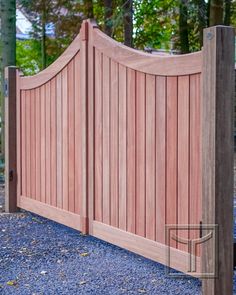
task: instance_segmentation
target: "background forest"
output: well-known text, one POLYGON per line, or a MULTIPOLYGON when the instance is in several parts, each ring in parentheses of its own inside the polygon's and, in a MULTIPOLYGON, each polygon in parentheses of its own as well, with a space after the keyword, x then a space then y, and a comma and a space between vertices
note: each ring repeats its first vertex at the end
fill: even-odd
MULTIPOLYGON (((0 0, 0 51, 1 97, 3 98, 4 87, 3 68, 8 65, 17 65, 25 75, 32 75, 49 66, 67 47, 78 33, 83 19, 95 18, 99 26, 106 34, 128 46, 147 51, 166 51, 170 53, 187 53, 199 50, 202 45, 202 34, 205 27, 220 24, 236 26, 236 0, 137 0, 40 0, 0 0), (27 39, 16 38, 16 13, 18 9, 30 23, 32 28, 27 39)), ((4 100, 1 98, 1 123, 5 122, 3 116, 4 100)))

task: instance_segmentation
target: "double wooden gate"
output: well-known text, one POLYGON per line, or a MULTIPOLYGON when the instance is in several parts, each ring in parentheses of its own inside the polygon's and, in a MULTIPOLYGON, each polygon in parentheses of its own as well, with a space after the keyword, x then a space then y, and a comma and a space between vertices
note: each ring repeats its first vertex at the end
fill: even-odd
MULTIPOLYGON (((216 86, 219 73, 221 79, 226 79, 221 75, 227 73, 227 78, 231 80, 233 66, 230 57, 231 51, 224 56, 225 68, 217 70, 217 51, 208 34, 217 34, 224 38, 224 28, 214 28, 205 33, 204 51, 187 55, 162 57, 154 56, 125 47, 106 36, 90 21, 84 21, 79 35, 61 57, 47 69, 32 77, 22 77, 16 69, 8 67, 6 78, 13 73, 16 72, 16 153, 17 163, 15 163, 14 152, 9 145, 14 130, 9 120, 11 105, 7 103, 6 143, 8 152, 7 177, 8 198, 12 201, 10 188, 17 184, 17 206, 110 242, 160 262, 166 264, 166 250, 170 249, 171 267, 187 272, 188 262, 188 246, 171 239, 170 248, 166 244, 165 225, 200 225, 202 221, 220 224, 220 219, 211 219, 217 207, 216 195, 213 189, 207 190, 210 184, 214 189, 216 185, 213 179, 219 171, 215 168, 218 148, 214 145, 218 137, 214 131, 217 124, 218 108, 214 101, 219 92, 216 86), (204 218, 202 207, 207 205, 211 213, 210 220, 207 213, 204 218), (15 166, 17 177, 12 170, 11 165, 15 166), (215 205, 208 204, 212 197, 215 205), (203 164, 211 159, 209 166, 203 164), (203 97, 207 92, 210 97, 203 97)), ((181 232, 181 237, 190 240, 200 238, 200 228, 192 230, 190 228, 181 232)), ((232 159, 229 144, 222 140, 219 147, 229 151, 224 160, 229 164, 232 159)), ((222 122, 225 135, 230 140, 231 128, 224 117, 222 122)), ((233 81, 227 83, 229 102, 224 111, 229 110, 233 81)), ((197 273, 200 271, 200 258, 201 249, 197 249, 197 273)), ((230 193, 232 182, 229 174, 230 181, 226 184, 230 193)), ((7 98, 14 92, 10 86, 7 98)), ((227 196, 226 204, 230 204, 231 197, 227 196)), ((230 208, 229 218, 233 215, 230 208)), ((228 243, 231 237, 226 237, 228 243)), ((223 176, 223 169, 219 173, 223 176)), ((228 221, 227 226, 232 227, 228 221)))

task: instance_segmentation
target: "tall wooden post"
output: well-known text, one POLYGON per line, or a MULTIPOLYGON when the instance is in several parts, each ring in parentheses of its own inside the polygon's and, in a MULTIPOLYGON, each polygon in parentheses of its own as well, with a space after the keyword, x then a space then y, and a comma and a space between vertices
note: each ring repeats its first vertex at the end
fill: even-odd
POLYGON ((5 211, 9 213, 17 211, 17 173, 16 175, 17 167, 17 134, 16 111, 16 107, 17 79, 18 71, 16 67, 6 67, 5 70, 5 211))
POLYGON ((215 272, 215 277, 211 278, 207 277, 203 280, 203 295, 232 295, 233 263, 233 108, 234 86, 234 31, 232 27, 217 26, 204 29, 203 64, 203 74, 202 81, 203 85, 202 102, 202 191, 203 224, 214 224, 218 226, 218 239, 213 243, 203 243, 202 266, 203 273, 215 272), (212 251, 216 248, 216 257, 212 257, 212 251), (216 266, 214 270, 214 262, 216 266))

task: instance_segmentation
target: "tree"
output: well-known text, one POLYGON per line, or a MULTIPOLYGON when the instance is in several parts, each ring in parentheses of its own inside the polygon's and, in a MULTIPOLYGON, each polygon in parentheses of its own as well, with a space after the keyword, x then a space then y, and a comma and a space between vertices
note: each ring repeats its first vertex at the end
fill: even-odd
POLYGON ((123 14, 124 34, 124 43, 126 46, 133 47, 133 1, 131 0, 124 0, 123 9, 123 14))
POLYGON ((188 28, 188 10, 186 0, 180 0, 180 4, 179 11, 180 9, 179 18, 179 29, 180 41, 181 53, 189 53, 189 38, 188 33, 189 35, 188 28))
POLYGON ((209 25, 212 26, 223 24, 223 19, 224 5, 224 1, 222 0, 211 0, 210 3, 210 12, 209 21, 209 25))
POLYGON ((224 24, 228 26, 231 24, 231 0, 225 0, 224 19, 224 24))
POLYGON ((104 0, 104 31, 107 35, 111 37, 112 35, 112 16, 113 12, 112 5, 112 0, 104 0))
POLYGON ((1 150, 4 155, 4 68, 9 65, 14 66, 16 63, 16 0, 0 0, 0 22, 1 20, 0 27, 0 59, 1 81, 1 91, 0 95, 1 101, 1 119, 2 123, 1 144, 1 150))

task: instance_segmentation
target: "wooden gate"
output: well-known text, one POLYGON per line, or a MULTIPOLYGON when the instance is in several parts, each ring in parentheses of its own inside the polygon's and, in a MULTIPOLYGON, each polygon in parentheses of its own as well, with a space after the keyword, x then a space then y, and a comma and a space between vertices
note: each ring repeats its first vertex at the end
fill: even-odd
MULTIPOLYGON (((140 254, 167 265, 167 250, 171 258, 169 266, 187 273, 189 256, 188 245, 180 243, 173 239, 167 244, 166 225, 195 225, 196 229, 174 230, 175 234, 189 240, 201 238, 201 222, 221 225, 227 234, 225 239, 220 228, 221 245, 229 246, 232 226, 232 211, 230 207, 232 187, 232 172, 228 177, 228 181, 217 183, 214 179, 225 178, 225 171, 232 165, 231 130, 229 110, 233 92, 233 41, 227 48, 218 40, 233 40, 232 29, 217 27, 209 29, 205 32, 204 50, 193 54, 163 57, 155 56, 125 47, 102 33, 92 21, 84 21, 79 35, 61 57, 47 69, 32 77, 22 77, 15 68, 6 68, 6 79, 10 75, 15 76, 16 104, 6 103, 7 198, 10 212, 14 210, 15 195, 14 190, 17 186, 17 206, 36 213, 140 254), (224 102, 223 91, 219 92, 218 83, 228 91, 228 104, 224 102), (227 206, 228 220, 221 214, 227 206), (10 126, 10 118, 18 118, 16 123, 10 126), (17 146, 16 150, 10 148, 11 141, 17 146), (223 182, 228 195, 222 194, 223 182), (226 206, 221 207, 222 195, 226 206), (219 117, 220 111, 229 115, 219 117), (224 60, 219 68, 220 58, 224 60)), ((14 79, 8 79, 9 90, 6 98, 14 97, 14 79)), ((197 269, 192 275, 200 273, 200 258, 202 250, 199 246, 196 253, 197 269)), ((229 259, 219 255, 219 262, 228 266, 229 259)))

